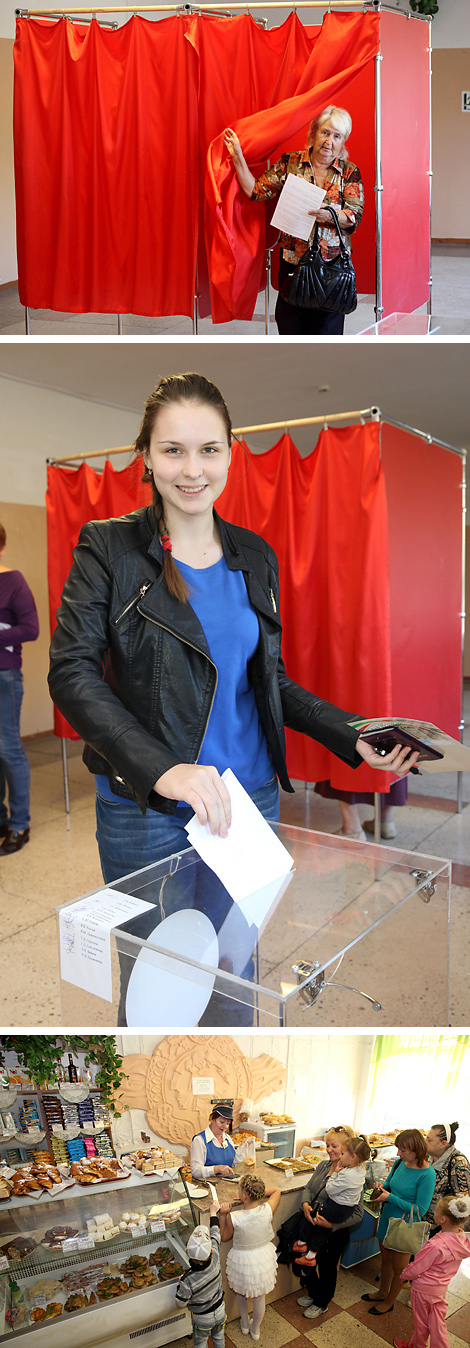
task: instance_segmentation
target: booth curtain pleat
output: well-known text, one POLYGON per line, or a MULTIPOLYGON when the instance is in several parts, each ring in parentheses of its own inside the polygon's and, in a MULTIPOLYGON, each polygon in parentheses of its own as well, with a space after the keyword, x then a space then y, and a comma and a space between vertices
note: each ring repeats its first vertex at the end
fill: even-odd
MULTIPOLYGON (((216 506, 223 518, 255 530, 271 543, 279 557, 284 661, 292 679, 354 714, 379 715, 391 713, 391 695, 387 508, 379 442, 379 424, 322 431, 316 451, 304 460, 287 434, 269 452, 255 456, 243 445, 235 444, 228 483, 216 506)), ((109 462, 101 476, 85 464, 76 471, 49 467, 47 496, 51 630, 80 528, 89 518, 106 518, 124 513, 149 500, 149 493, 140 482, 140 464, 134 463, 117 473, 109 462)), ((291 777, 309 782, 329 778, 338 789, 377 790, 378 775, 363 765, 354 772, 315 742, 288 730, 288 765, 291 777)), ((56 711, 56 734, 70 734, 66 724, 56 711)), ((380 772, 380 789, 386 789, 389 775, 380 772)))
POLYGON ((303 133, 311 117, 331 101, 336 101, 378 51, 379 15, 327 15, 321 28, 306 29, 293 13, 278 29, 261 30, 249 14, 221 20, 180 15, 154 22, 135 16, 116 31, 101 28, 95 18, 87 27, 68 22, 18 18, 15 51, 14 127, 19 289, 22 304, 72 312, 102 312, 192 316, 199 249, 198 287, 201 291, 201 312, 209 312, 209 287, 214 321, 252 316, 262 272, 265 225, 264 211, 241 194, 223 143, 223 128, 235 125, 255 172, 278 154, 287 138, 303 133))

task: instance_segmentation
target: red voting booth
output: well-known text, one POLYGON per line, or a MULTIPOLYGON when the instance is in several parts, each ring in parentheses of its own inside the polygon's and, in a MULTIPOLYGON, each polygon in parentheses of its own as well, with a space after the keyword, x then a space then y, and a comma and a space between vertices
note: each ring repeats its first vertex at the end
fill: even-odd
POLYGON ((306 27, 294 11, 282 25, 265 31, 250 14, 224 18, 183 13, 154 22, 135 14, 115 30, 91 23, 18 17, 15 50, 14 126, 19 294, 24 306, 62 311, 194 316, 195 303, 216 322, 251 317, 259 288, 264 286, 266 228, 264 210, 241 194, 222 142, 226 125, 237 128, 252 169, 258 173, 284 149, 303 146, 310 119, 331 102, 348 107, 354 122, 348 150, 365 178, 366 208, 353 245, 359 293, 376 293, 377 316, 416 309, 430 299, 430 21, 372 2, 361 12, 327 13, 321 27, 306 27))

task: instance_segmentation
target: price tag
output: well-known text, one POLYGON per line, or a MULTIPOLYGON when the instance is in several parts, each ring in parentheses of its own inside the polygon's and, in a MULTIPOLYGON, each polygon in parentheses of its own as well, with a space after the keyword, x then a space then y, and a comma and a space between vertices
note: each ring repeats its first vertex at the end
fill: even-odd
POLYGON ((165 1232, 165 1222, 162 1220, 157 1220, 151 1222, 150 1226, 151 1232, 156 1234, 165 1232))
POLYGON ((0 1272, 8 1271, 9 1265, 8 1257, 2 1256, 0 1258, 0 1272))
POLYGON ((76 1238, 69 1238, 64 1240, 62 1244, 62 1250, 65 1254, 79 1249, 79 1240, 76 1238))
POLYGON ((284 1173, 285 1174, 285 1178, 288 1179, 292 1178, 294 1175, 294 1173, 292 1169, 286 1169, 284 1173))
POLYGON ((89 1250, 93 1250, 95 1247, 95 1242, 92 1236, 87 1236, 89 1237, 79 1238, 77 1242, 77 1249, 81 1251, 89 1250))
POLYGON ((145 1237, 147 1233, 145 1225, 136 1225, 131 1230, 132 1238, 136 1238, 144 1236, 145 1237))
POLYGON ((37 1294, 32 1297, 32 1303, 35 1307, 39 1307, 46 1308, 46 1298, 44 1294, 37 1294))

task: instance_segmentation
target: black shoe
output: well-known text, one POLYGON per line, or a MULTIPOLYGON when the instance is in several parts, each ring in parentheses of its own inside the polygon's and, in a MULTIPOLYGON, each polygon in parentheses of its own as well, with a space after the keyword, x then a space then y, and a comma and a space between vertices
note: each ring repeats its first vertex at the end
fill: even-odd
POLYGON ((8 828, 2 846, 0 846, 0 855, 12 854, 19 851, 29 841, 30 835, 29 827, 22 832, 8 828))
POLYGON ((362 1294, 361 1298, 362 1300, 370 1302, 371 1301, 375 1303, 379 1300, 378 1298, 369 1294, 362 1294))
POLYGON ((394 1310, 394 1304, 385 1311, 380 1311, 376 1306, 372 1306, 369 1310, 369 1315, 380 1316, 387 1314, 385 1313, 389 1313, 394 1310))

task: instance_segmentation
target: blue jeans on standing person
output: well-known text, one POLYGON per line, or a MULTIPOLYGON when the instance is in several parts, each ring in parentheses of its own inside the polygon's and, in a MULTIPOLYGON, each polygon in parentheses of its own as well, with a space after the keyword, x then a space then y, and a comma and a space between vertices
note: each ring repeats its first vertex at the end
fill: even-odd
MULTIPOLYGON (((253 954, 254 932, 215 874, 199 860, 195 866, 169 875, 164 892, 164 908, 161 896, 151 900, 156 906, 149 912, 120 925, 121 930, 146 941, 154 929, 156 916, 160 921, 181 908, 195 908, 208 915, 219 935, 226 932, 220 951, 221 962, 219 966, 251 983, 254 977, 253 954)), ((97 838, 104 881, 111 884, 127 875, 192 847, 184 827, 195 812, 189 807, 178 806, 174 815, 168 816, 149 810, 144 817, 136 805, 123 801, 113 802, 96 794, 97 838)), ((252 993, 247 989, 244 1003, 234 997, 214 992, 199 1025, 253 1024, 252 993)), ((273 777, 266 785, 251 794, 251 798, 265 819, 277 823, 279 818, 279 790, 277 778, 273 777)), ((117 1025, 126 1026, 126 996, 131 967, 123 949, 120 955, 121 983, 117 1025)), ((150 900, 150 890, 145 896, 150 900)))
POLYGON ((0 826, 8 823, 11 830, 22 832, 28 828, 30 823, 30 771, 29 762, 21 741, 20 730, 20 719, 23 696, 23 681, 21 669, 6 669, 0 672, 0 826), (5 801, 6 785, 8 785, 9 801, 9 817, 5 801))
POLYGON ((208 1329, 198 1326, 192 1315, 192 1322, 193 1342, 194 1348, 207 1348, 209 1335, 211 1337, 213 1348, 225 1348, 225 1328, 226 1318, 220 1323, 208 1329))

